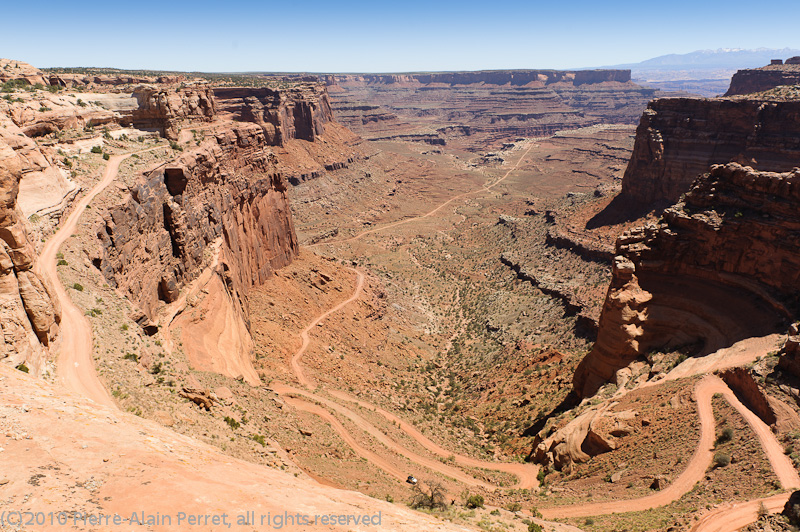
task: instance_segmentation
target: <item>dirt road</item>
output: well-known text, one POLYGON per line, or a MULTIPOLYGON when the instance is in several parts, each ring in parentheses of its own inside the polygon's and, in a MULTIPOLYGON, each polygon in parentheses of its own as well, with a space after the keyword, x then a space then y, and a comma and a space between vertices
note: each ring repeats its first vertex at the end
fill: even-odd
POLYGON ((355 235, 345 239, 320 242, 307 247, 315 247, 325 245, 343 243, 349 242, 357 240, 366 235, 379 232, 427 218, 435 214, 448 205, 460 199, 476 193, 488 191, 502 182, 518 167, 534 146, 535 139, 531 140, 527 148, 514 165, 500 178, 494 182, 478 189, 466 192, 452 197, 427 213, 414 217, 408 218, 379 227, 363 231, 355 235))
MULTIPOLYGON (((697 384, 694 391, 701 428, 700 442, 686 469, 673 483, 663 490, 643 498, 541 509, 544 518, 581 517, 646 510, 666 505, 678 499, 693 488, 696 483, 702 479, 712 460, 716 428, 711 401, 715 393, 720 393, 730 405, 742 415, 757 436, 776 474, 786 489, 800 489, 800 478, 769 427, 759 418, 739 401, 730 389, 719 377, 708 375, 697 384)), ((708 517, 707 526, 719 526, 729 518, 722 512, 716 517, 708 517)))
MULTIPOLYGON (((272 388, 275 392, 286 397, 296 408, 316 414, 328 421, 353 449, 359 455, 401 480, 406 476, 390 463, 360 446, 330 412, 332 410, 348 418, 362 430, 394 452, 407 458, 413 462, 450 477, 470 486, 479 486, 491 491, 496 488, 436 459, 424 456, 407 449, 389 437, 354 411, 337 402, 308 391, 281 384, 273 383, 272 388), (298 399, 298 395, 319 403, 314 404, 298 399), (331 410, 323 409, 317 404, 322 404, 331 410)), ((451 457, 459 465, 509 473, 518 477, 518 482, 508 489, 538 489, 537 473, 540 467, 529 464, 489 462, 455 454, 434 443, 413 426, 387 411, 338 391, 330 391, 333 396, 345 401, 356 403, 360 406, 380 413, 388 420, 398 425, 408 436, 433 453, 442 457, 451 457)), ((306 388, 312 388, 316 385, 305 373, 301 363, 303 355, 310 344, 310 332, 326 318, 360 297, 364 283, 364 274, 353 268, 348 268, 358 276, 356 286, 351 296, 313 319, 300 334, 302 345, 291 359, 290 366, 299 383, 306 388)), ((425 214, 361 232, 345 240, 321 243, 317 245, 354 241, 366 235, 430 217, 451 203, 476 192, 487 191, 504 181, 519 166, 533 146, 532 141, 513 166, 499 179, 478 189, 451 198, 425 214)))
POLYGON ((315 318, 300 334, 302 344, 298 351, 294 354, 291 360, 291 367, 296 377, 301 385, 312 389, 316 385, 306 376, 300 363, 302 357, 310 343, 309 333, 323 320, 330 315, 338 311, 350 303, 358 299, 361 295, 365 281, 365 277, 363 273, 353 268, 347 268, 351 271, 355 273, 357 278, 356 287, 352 295, 348 298, 315 318))
MULTIPOLYGON (((117 175, 121 162, 134 153, 111 156, 99 182, 83 197, 77 203, 73 211, 50 240, 46 243, 34 268, 38 275, 48 278, 62 307, 62 317, 59 342, 58 371, 59 380, 66 388, 91 399, 98 403, 117 408, 98 378, 94 366, 92 332, 91 325, 83 313, 70 299, 58 276, 56 256, 63 243, 74 234, 80 217, 92 200, 112 182, 117 175)), ((151 151, 161 146, 138 152, 151 151)))

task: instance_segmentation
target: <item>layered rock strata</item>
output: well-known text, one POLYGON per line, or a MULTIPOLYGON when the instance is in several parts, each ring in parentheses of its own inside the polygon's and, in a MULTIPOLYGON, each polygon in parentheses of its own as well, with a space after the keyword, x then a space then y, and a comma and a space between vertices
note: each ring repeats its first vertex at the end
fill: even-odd
POLYGON ((696 354, 710 353, 744 338, 786 330, 786 320, 800 311, 800 168, 786 173, 761 172, 735 163, 713 166, 711 172, 700 177, 681 202, 665 211, 661 222, 627 232, 618 239, 612 279, 601 316, 597 342, 576 370, 573 387, 579 396, 591 395, 603 383, 614 379, 617 371, 651 351, 697 344, 696 354))
POLYGON ((47 282, 32 270, 37 254, 26 233, 25 220, 17 206, 20 179, 25 172, 30 170, 32 164, 45 163, 40 153, 29 145, 23 137, 4 135, 0 136, 0 360, 15 366, 22 365, 37 375, 44 371, 48 346, 55 338, 60 320, 60 309, 47 282))
POLYGON ((325 125, 333 121, 333 114, 327 92, 323 85, 310 83, 283 90, 275 90, 267 88, 214 88, 214 95, 218 103, 220 113, 236 121, 256 123, 263 128, 265 137, 270 145, 283 145, 291 139, 300 139, 312 142, 325 132, 325 125))
POLYGON ((104 246, 104 255, 98 265, 106 277, 151 317, 159 301, 170 303, 177 299, 181 286, 195 278, 207 259, 204 255, 210 244, 221 236, 224 242, 220 267, 227 287, 242 312, 247 315, 246 293, 250 287, 263 282, 277 269, 289 263, 298 250, 289 208, 286 178, 276 171, 277 157, 264 148, 270 145, 262 129, 255 125, 241 124, 216 133, 199 148, 143 176, 142 182, 132 190, 129 200, 110 212, 97 234, 104 246))
POLYGON ((332 75, 325 78, 331 93, 334 107, 341 121, 357 133, 371 140, 401 140, 422 142, 435 145, 450 145, 475 150, 498 146, 514 137, 547 136, 564 129, 572 129, 602 123, 635 123, 646 104, 657 92, 653 89, 646 89, 630 82, 630 71, 617 70, 597 71, 543 71, 498 71, 370 75, 332 75))
POLYGON ((159 131, 162 136, 171 140, 177 140, 181 122, 189 121, 211 121, 215 114, 215 104, 212 89, 205 85, 200 84, 173 89, 149 85, 140 85, 134 89, 133 96, 137 101, 137 108, 132 111, 130 118, 132 125, 140 129, 150 129, 159 131))
POLYGON ((800 101, 770 101, 755 99, 712 99, 668 98, 653 100, 642 115, 637 131, 634 150, 623 178, 622 191, 617 200, 633 210, 644 212, 652 208, 662 209, 678 201, 681 195, 688 190, 697 175, 707 171, 710 165, 737 162, 765 171, 789 171, 800 162, 800 101))
POLYGON ((800 84, 800 64, 795 62, 796 58, 790 58, 784 65, 769 65, 761 68, 740 70, 735 73, 731 80, 730 86, 725 96, 742 95, 766 91, 779 86, 800 84))

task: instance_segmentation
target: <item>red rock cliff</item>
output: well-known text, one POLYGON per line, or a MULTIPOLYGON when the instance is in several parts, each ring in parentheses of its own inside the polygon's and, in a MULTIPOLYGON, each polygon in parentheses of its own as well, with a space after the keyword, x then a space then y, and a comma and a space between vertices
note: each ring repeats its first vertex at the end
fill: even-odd
POLYGON ((601 384, 614 378, 617 371, 651 350, 695 345, 697 354, 710 353, 744 338, 786 330, 786 320, 800 313, 800 253, 800 168, 786 173, 763 172, 732 163, 717 166, 697 180, 683 201, 664 211, 662 222, 624 233, 617 241, 617 263, 601 318, 597 343, 579 366, 574 377, 575 390, 581 396, 591 395, 601 384))
POLYGON ((780 65, 771 65, 755 69, 747 69, 737 71, 732 78, 730 86, 725 96, 743 95, 765 91, 772 89, 778 86, 800 84, 800 64, 789 64, 780 65))
POLYGON ((637 131, 633 153, 623 178, 620 200, 635 209, 664 208, 676 202, 682 194, 688 190, 697 175, 707 171, 710 165, 735 161, 766 171, 789 171, 800 162, 800 101, 770 101, 751 99, 711 99, 667 98, 652 101, 642 116, 637 131))
POLYGON ((31 149, 25 137, 0 134, 0 361, 16 366, 23 363, 35 374, 40 374, 46 361, 47 348, 55 337, 60 319, 60 310, 50 288, 33 270, 36 253, 26 234, 25 220, 17 206, 20 179, 24 173, 32 170, 35 164, 47 164, 36 148, 31 149))
POLYGON ((186 87, 166 88, 149 85, 142 85, 134 88, 133 95, 138 103, 138 108, 132 111, 131 121, 135 127, 142 129, 151 129, 158 130, 166 139, 177 140, 181 122, 188 120, 198 121, 209 121, 215 116, 215 104, 212 91, 207 85, 194 85, 186 87))
POLYGON ((204 262, 204 254, 216 239, 223 238, 221 266, 226 285, 232 298, 246 317, 248 313, 247 294, 250 287, 264 281, 277 269, 290 263, 298 250, 287 195, 287 181, 276 169, 277 158, 264 148, 270 145, 260 126, 241 124, 217 133, 199 148, 144 176, 141 184, 132 190, 129 200, 109 213, 105 223, 97 232, 105 250, 99 266, 111 284, 118 287, 151 316, 159 301, 171 302, 177 299, 181 286, 195 278, 204 262))
POLYGON ((312 142, 325 132, 325 125, 334 121, 333 114, 327 92, 323 85, 316 83, 309 83, 282 90, 246 87, 238 88, 215 88, 214 93, 221 114, 239 122, 250 122, 260 125, 264 131, 267 142, 271 145, 283 145, 291 139, 299 139, 312 142))

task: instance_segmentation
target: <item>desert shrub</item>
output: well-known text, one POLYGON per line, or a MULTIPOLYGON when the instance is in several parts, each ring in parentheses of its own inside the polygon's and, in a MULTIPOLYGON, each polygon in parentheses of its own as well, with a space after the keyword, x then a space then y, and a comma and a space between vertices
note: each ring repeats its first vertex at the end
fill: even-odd
POLYGON ((72 286, 73 289, 80 292, 84 291, 84 287, 80 284, 78 283, 74 283, 72 286))
POLYGON ((110 155, 108 153, 104 153, 103 155, 103 159, 105 160, 109 160, 110 159, 110 155))
POLYGON ((531 522, 528 526, 528 532, 542 532, 543 528, 539 525, 535 523, 531 522))
POLYGON ((68 263, 67 261, 63 259, 59 259, 57 263, 58 266, 64 266, 68 265, 68 263))
POLYGON ((729 455, 721 452, 714 455, 713 462, 714 468, 725 467, 730 464, 731 459, 729 455))
POLYGON ((483 508, 484 504, 484 497, 478 493, 474 495, 469 495, 466 500, 466 508, 483 508))
POLYGON ((102 147, 100 146, 95 146, 91 148, 91 153, 98 154, 102 153, 102 147))
POLYGON ((522 505, 518 502, 512 502, 505 508, 509 511, 513 513, 513 512, 517 512, 521 510, 522 509, 522 505))
POLYGON ((16 366, 17 371, 18 370, 24 373, 29 373, 29 368, 23 363, 20 364, 16 366))
POLYGON ((263 447, 266 447, 266 443, 265 438, 264 436, 259 434, 260 435, 252 435, 251 438, 254 441, 258 443, 263 447))
POLYGON ((727 427, 721 431, 716 440, 716 443, 719 444, 725 443, 731 441, 733 437, 733 428, 727 427))
POLYGON ((238 422, 234 419, 228 416, 224 416, 224 421, 229 425, 231 429, 235 430, 239 428, 241 426, 239 422, 238 422))
POLYGON ((127 352, 123 357, 123 359, 128 360, 130 360, 134 362, 138 362, 138 357, 135 353, 127 352))
POLYGON ((412 508, 426 508, 430 509, 441 508, 446 508, 445 499, 445 491, 443 486, 437 482, 427 483, 428 487, 427 489, 420 483, 413 486, 414 494, 410 504, 412 508))

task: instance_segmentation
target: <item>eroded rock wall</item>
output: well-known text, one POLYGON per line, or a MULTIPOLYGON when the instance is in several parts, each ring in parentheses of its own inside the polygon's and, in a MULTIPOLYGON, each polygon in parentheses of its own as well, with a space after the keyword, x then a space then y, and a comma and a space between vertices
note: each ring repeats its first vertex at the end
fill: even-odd
POLYGON ((26 234, 25 220, 17 206, 20 179, 25 171, 31 171, 31 161, 43 162, 29 150, 30 146, 19 137, 0 134, 0 361, 14 365, 24 364, 32 373, 39 374, 44 369, 47 358, 47 348, 55 338, 60 320, 60 309, 51 289, 43 279, 33 271, 36 253, 26 234))
POLYGON ((666 98, 653 100, 642 115, 637 131, 633 154, 624 175, 620 199, 633 209, 645 211, 651 208, 662 209, 676 202, 687 191, 697 176, 708 171, 710 165, 737 162, 765 171, 789 171, 800 163, 800 101, 769 101, 750 99, 720 99, 666 98))
POLYGON ((266 88, 243 87, 239 88, 215 88, 214 93, 218 103, 219 111, 235 121, 256 123, 262 127, 267 141, 270 145, 285 145, 290 139, 299 139, 314 142, 317 137, 325 133, 325 125, 334 121, 333 114, 327 92, 323 85, 315 83, 300 84, 292 88, 277 90, 266 88))
POLYGON ((215 114, 215 104, 212 89, 206 85, 196 84, 183 87, 167 88, 150 85, 140 85, 134 89, 133 94, 138 103, 138 108, 132 111, 130 119, 133 125, 138 128, 158 130, 164 137, 173 140, 177 140, 181 123, 188 120, 197 121, 211 121, 215 114))
POLYGON ((711 172, 700 177, 682 201, 665 211, 661 222, 627 232, 616 241, 617 262, 601 317, 597 343, 579 366, 574 377, 575 390, 581 396, 591 395, 602 383, 614 379, 617 371, 653 349, 667 349, 696 344, 696 354, 710 353, 744 338, 786 330, 787 320, 800 313, 800 168, 784 173, 761 172, 735 163, 712 166, 711 172))
POLYGON ((730 86, 725 96, 743 95, 747 94, 756 93, 769 90, 779 86, 800 84, 800 65, 786 62, 789 64, 781 65, 772 65, 754 69, 746 69, 737 71, 732 78, 730 86))
POLYGON ((144 176, 141 184, 134 188, 128 201, 110 212, 98 233, 105 253, 100 260, 100 269, 113 285, 118 287, 151 317, 160 300, 169 303, 176 300, 183 285, 195 278, 208 257, 204 255, 215 240, 222 237, 223 244, 220 267, 226 286, 246 319, 248 313, 247 294, 250 287, 267 279, 273 271, 288 264, 298 251, 286 190, 287 182, 283 175, 276 171, 277 159, 266 147, 270 145, 260 126, 240 123, 207 139, 199 148, 144 176))

